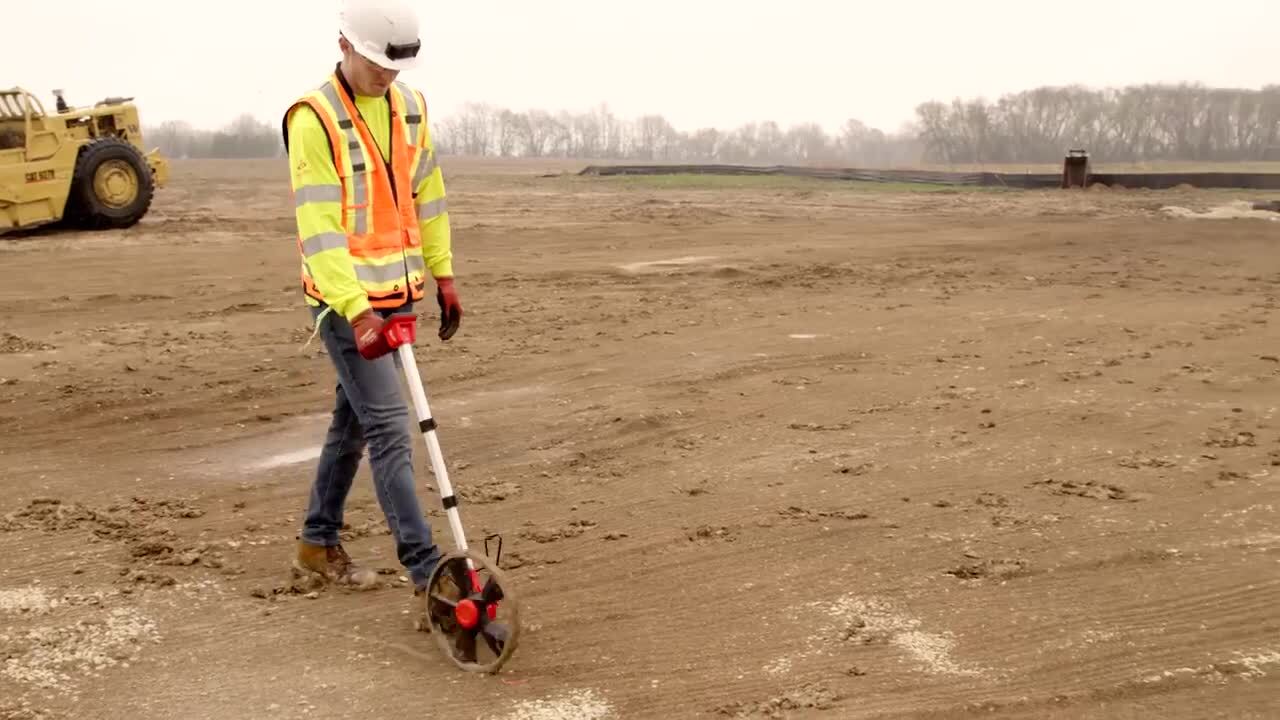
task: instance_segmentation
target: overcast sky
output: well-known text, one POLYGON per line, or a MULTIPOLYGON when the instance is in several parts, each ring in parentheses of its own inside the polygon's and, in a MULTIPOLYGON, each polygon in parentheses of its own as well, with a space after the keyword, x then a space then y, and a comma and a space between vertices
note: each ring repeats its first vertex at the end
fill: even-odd
MULTIPOLYGON (((1040 85, 1078 83, 1097 86, 1182 81, 1251 88, 1280 81, 1275 35, 1275 0, 1074 0, 1068 3, 1039 0, 775 0, 769 3, 741 0, 422 0, 424 63, 402 77, 425 91, 435 122, 466 101, 482 101, 517 109, 582 110, 604 102, 625 119, 656 111, 683 130, 704 126, 731 128, 747 121, 773 119, 784 125, 813 120, 834 131, 849 116, 885 130, 898 129, 921 100, 998 95, 1040 85), (835 80, 828 84, 817 81, 820 72, 835 80)), ((42 2, 3 0, 5 40, 0 46, 1 83, 26 85, 51 106, 50 89, 62 87, 72 102, 87 104, 113 94, 137 96, 147 125, 182 118, 202 127, 219 127, 246 110, 274 124, 291 98, 322 81, 336 60, 336 0, 138 0, 122 3, 81 0, 42 2)))

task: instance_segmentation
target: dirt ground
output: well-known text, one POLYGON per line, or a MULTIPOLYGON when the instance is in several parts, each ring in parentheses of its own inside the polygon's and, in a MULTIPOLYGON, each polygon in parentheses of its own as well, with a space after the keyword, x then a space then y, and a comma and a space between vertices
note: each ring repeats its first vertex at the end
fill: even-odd
MULTIPOLYGON (((556 164, 446 162, 465 321, 452 343, 436 340, 434 303, 423 309, 418 354, 471 539, 499 531, 524 622, 520 648, 499 676, 461 673, 409 622, 408 593, 364 464, 348 509, 348 550, 385 574, 377 591, 290 592, 287 570, 333 394, 334 376, 301 303, 285 166, 270 162, 181 162, 144 223, 122 233, 41 235, 0 240, 0 468, 0 718, 635 718, 1264 718, 1280 713, 1280 224, 1263 218, 1193 219, 1161 211, 1170 204, 1198 211, 1265 195, 1198 191, 977 192, 752 179, 576 178, 556 164)), ((452 546, 419 442, 422 496, 442 546, 452 546)))

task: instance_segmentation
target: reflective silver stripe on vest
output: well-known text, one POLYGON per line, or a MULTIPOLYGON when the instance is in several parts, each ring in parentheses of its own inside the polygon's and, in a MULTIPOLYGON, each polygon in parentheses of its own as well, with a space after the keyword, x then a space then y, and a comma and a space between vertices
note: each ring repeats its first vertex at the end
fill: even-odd
POLYGON ((446 212, 447 208, 446 198, 439 198, 439 199, 428 202, 420 206, 417 211, 417 217, 421 220, 428 220, 438 216, 446 212))
POLYGON ((403 83, 397 82, 396 85, 405 101, 406 125, 408 129, 408 141, 411 146, 417 146, 423 134, 422 130, 426 121, 426 112, 420 101, 417 93, 403 83))
POLYGON ((314 235, 303 240, 302 245, 304 257, 311 257, 323 251, 347 247, 348 243, 345 234, 333 232, 314 235))
POLYGON ((358 264, 354 265, 355 274, 360 281, 372 283, 384 283, 399 280, 405 280, 406 271, 404 263, 394 263, 389 265, 375 266, 364 265, 358 264))
POLYGON ((437 158, 434 152, 427 149, 423 149, 420 154, 412 181, 412 190, 415 194, 421 186, 422 182, 426 180, 437 167, 438 163, 437 158))
POLYGON ((426 267, 424 258, 422 256, 414 255, 407 255, 406 260, 407 266, 410 273, 415 273, 425 274, 426 267))
POLYGON ((368 205, 367 206, 366 193, 367 173, 362 171, 355 174, 354 181, 355 195, 357 199, 357 205, 364 205, 364 207, 357 207, 353 209, 355 214, 355 224, 354 233, 361 236, 367 232, 368 205))
POLYGON ((321 184, 319 185, 308 185, 297 188, 295 192, 295 205, 299 208, 309 203, 316 202, 342 202, 342 190, 340 185, 321 184))
POLYGON ((361 235, 367 233, 368 222, 367 179, 366 175, 368 171, 367 159, 354 126, 354 121, 347 111, 332 83, 327 83, 322 87, 322 92, 337 114, 339 126, 347 140, 352 166, 354 189, 354 233, 361 235))

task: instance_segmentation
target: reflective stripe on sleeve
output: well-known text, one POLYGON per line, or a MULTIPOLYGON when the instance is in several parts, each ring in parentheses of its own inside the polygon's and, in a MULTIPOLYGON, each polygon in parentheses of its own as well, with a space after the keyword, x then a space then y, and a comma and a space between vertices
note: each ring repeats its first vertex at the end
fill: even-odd
POLYGON ((443 214, 447 209, 446 198, 440 198, 425 203, 420 206, 417 211, 417 216, 419 220, 428 220, 443 214))
POLYGON ((415 193, 422 183, 438 167, 438 161, 434 152, 424 149, 420 154, 412 181, 412 187, 415 193))
POLYGON ((343 233, 327 232, 311 236, 303 240, 302 245, 304 257, 310 257, 324 251, 347 247, 347 238, 343 233))
POLYGON ((340 185, 334 184, 303 185, 295 190, 295 205, 299 208, 309 203, 318 202, 342 202, 342 189, 340 185))

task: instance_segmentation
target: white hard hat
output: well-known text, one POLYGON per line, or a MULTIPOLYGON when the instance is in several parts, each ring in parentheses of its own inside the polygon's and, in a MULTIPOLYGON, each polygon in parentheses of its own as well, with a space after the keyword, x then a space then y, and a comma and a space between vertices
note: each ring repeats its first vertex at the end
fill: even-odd
POLYGON ((417 55, 421 47, 418 18, 412 6, 404 0, 343 0, 339 14, 340 33, 348 40, 357 53, 383 68, 402 71, 412 68, 416 63, 417 55))

